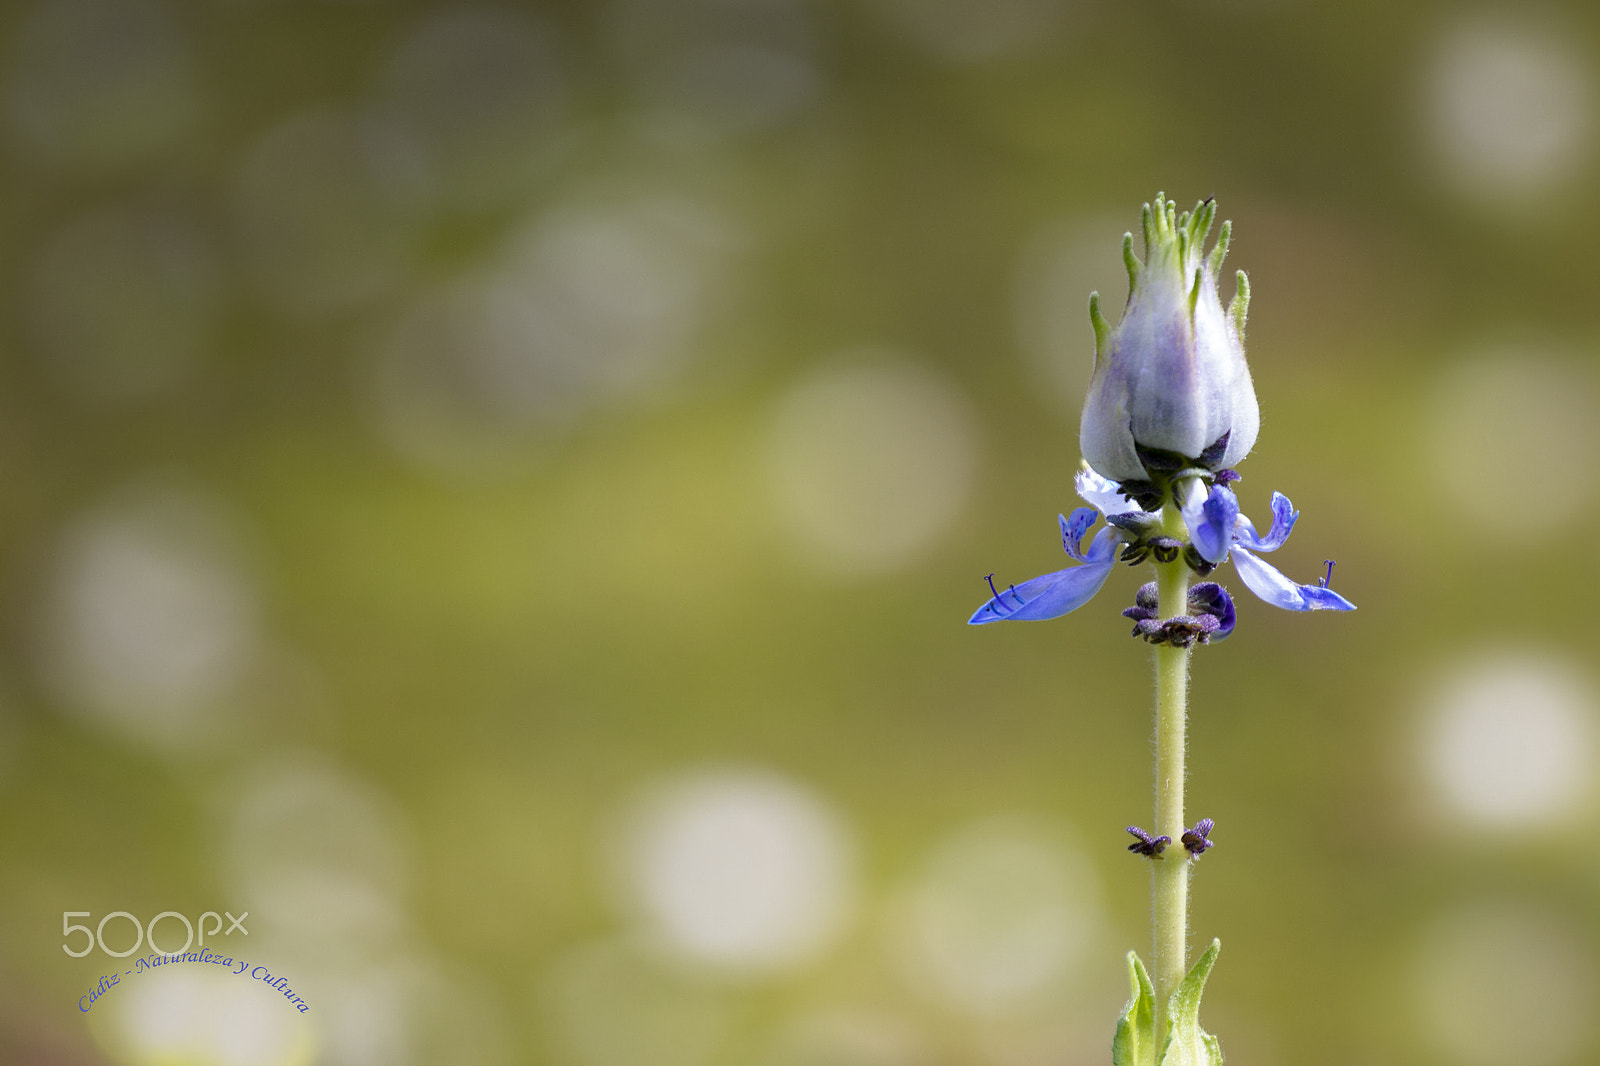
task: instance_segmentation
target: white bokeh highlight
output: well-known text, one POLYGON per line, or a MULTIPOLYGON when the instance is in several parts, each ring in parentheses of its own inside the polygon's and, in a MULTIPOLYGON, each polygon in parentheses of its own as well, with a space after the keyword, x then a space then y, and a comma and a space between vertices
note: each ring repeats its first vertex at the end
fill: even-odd
POLYGON ((378 429, 395 450, 421 465, 448 473, 469 473, 493 467, 505 454, 573 424, 600 407, 643 397, 669 384, 691 364, 694 340, 715 307, 738 240, 727 214, 689 198, 648 190, 582 196, 555 206, 515 233, 492 269, 418 297, 385 337, 363 383, 378 429))
POLYGON ((1424 98, 1427 132, 1435 153, 1439 180, 1474 201, 1503 208, 1536 206, 1539 198, 1573 183, 1592 158, 1596 129, 1596 89, 1593 57, 1580 50, 1577 37, 1509 9, 1496 17, 1472 16, 1443 28, 1426 68, 1424 98))
POLYGON ((278 990, 227 967, 201 963, 176 963, 121 978, 121 983, 95 1003, 90 1022, 96 1039, 115 1061, 132 1066, 170 1066, 175 1063, 215 1066, 307 1066, 316 1059, 316 1027, 309 1015, 293 1009, 278 990))
POLYGON ((1597 705, 1593 679, 1576 665, 1548 654, 1501 650, 1474 654, 1443 674, 1425 709, 1420 744, 1420 763, 1439 800, 1474 833, 1486 828, 1533 829, 1574 821, 1588 815, 1594 796, 1596 771, 1597 705))
POLYGON ((913 562, 948 533, 968 503, 979 463, 977 423, 966 396, 944 375, 894 353, 864 350, 810 372, 781 398, 770 425, 767 454, 778 519, 791 544, 820 568, 849 575, 892 571, 913 562))
POLYGON ((818 796, 794 781, 762 769, 724 768, 689 774, 646 790, 628 815, 617 846, 617 864, 623 891, 653 939, 685 960, 748 973, 785 971, 810 961, 832 944, 848 916, 855 895, 853 845, 839 816, 818 796))
POLYGON ((256 655, 259 625, 258 593, 233 524, 216 503, 186 488, 152 482, 115 493, 74 521, 62 536, 46 578, 43 607, 37 616, 40 660, 46 680, 65 707, 97 725, 174 752, 211 742, 228 727, 228 697, 256 655))
POLYGON ((1581 933, 1582 922, 1523 904, 1496 902, 1465 906, 1439 915, 1422 928, 1415 943, 1409 988, 1421 1044, 1435 1050, 1438 1060, 1469 1066, 1552 1066, 1580 1061, 1580 1053, 1593 1045, 1596 1029, 1595 1000, 1597 989, 1594 962, 1581 933))
POLYGON ((1600 386, 1589 362, 1538 345, 1522 344, 1471 352, 1441 368, 1431 386, 1419 422, 1421 453, 1428 462, 1429 481, 1443 493, 1451 516, 1461 516, 1485 533, 1508 536, 1525 532, 1527 516, 1496 487, 1514 487, 1515 499, 1536 500, 1541 523, 1558 523, 1574 517, 1595 500, 1600 480, 1587 473, 1600 455, 1600 386))
POLYGON ((937 847, 905 894, 896 931, 896 949, 906 974, 926 991, 965 1010, 982 1015, 1011 1013, 1036 1006, 1076 970, 1103 922, 1097 876, 1089 862, 1056 833, 1023 817, 998 817, 969 824, 952 834, 937 847))

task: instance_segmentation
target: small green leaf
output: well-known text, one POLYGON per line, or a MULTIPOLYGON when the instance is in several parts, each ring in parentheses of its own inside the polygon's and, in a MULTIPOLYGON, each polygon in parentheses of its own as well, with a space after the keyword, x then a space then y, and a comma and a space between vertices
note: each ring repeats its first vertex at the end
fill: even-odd
POLYGON ((1223 1059, 1217 1039, 1199 1028, 1198 1010, 1206 981, 1220 951, 1220 940, 1213 940, 1212 944, 1196 963, 1170 997, 1168 1013, 1170 1027, 1166 1042, 1158 1061, 1159 1066, 1221 1066, 1223 1059))
POLYGON ((1154 1066, 1154 994, 1147 971, 1135 952, 1130 951, 1127 956, 1131 990, 1131 998, 1118 1022, 1113 1042, 1113 1066, 1154 1066))

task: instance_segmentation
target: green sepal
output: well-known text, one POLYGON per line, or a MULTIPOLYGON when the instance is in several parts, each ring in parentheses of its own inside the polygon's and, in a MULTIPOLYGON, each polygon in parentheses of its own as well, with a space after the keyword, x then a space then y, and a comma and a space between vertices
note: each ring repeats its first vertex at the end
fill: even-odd
POLYGON ((1155 1066, 1154 993, 1147 971, 1135 952, 1129 951, 1127 958, 1132 996, 1118 1022, 1113 1042, 1113 1066, 1155 1066))
POLYGON ((1098 369, 1100 361, 1105 355, 1107 340, 1112 328, 1100 309, 1098 292, 1091 292, 1089 299, 1089 312, 1095 337, 1095 364, 1098 369))
POLYGON ((1228 312, 1234 323, 1237 335, 1242 341, 1245 335, 1245 330, 1251 293, 1250 286, 1246 273, 1240 269, 1237 273, 1237 281, 1236 294, 1229 304, 1228 312))
POLYGON ((1231 221, 1225 220, 1222 224, 1218 239, 1209 255, 1207 263, 1207 270, 1214 276, 1218 275, 1222 263, 1226 255, 1231 239, 1231 221))
POLYGON ((1169 1032, 1157 1066, 1221 1066, 1223 1059, 1218 1040, 1200 1028, 1198 1021, 1199 1006, 1206 981, 1220 951, 1220 941, 1216 939, 1191 969, 1170 997, 1168 1010, 1169 1032))
POLYGON ((1137 288, 1143 265, 1136 255, 1133 249, 1133 236, 1131 232, 1124 234, 1122 249, 1125 267, 1129 278, 1130 294, 1137 288))

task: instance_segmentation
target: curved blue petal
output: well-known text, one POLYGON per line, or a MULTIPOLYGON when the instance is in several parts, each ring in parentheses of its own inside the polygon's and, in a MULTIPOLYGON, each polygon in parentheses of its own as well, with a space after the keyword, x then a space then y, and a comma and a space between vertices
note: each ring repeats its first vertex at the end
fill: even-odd
POLYGON ((1208 494, 1200 482, 1195 481, 1182 506, 1182 513, 1194 546, 1208 562, 1219 564, 1227 558, 1239 512, 1237 499, 1232 491, 1221 485, 1212 486, 1208 494))
POLYGON ((1120 514, 1141 509, 1137 503, 1128 499, 1122 495, 1117 484, 1088 469, 1082 469, 1075 475, 1075 487, 1079 496, 1106 515, 1120 514))
POLYGON ((1265 537, 1259 536, 1253 523, 1247 518, 1242 518, 1235 536, 1237 543, 1253 551, 1266 552, 1275 551, 1286 542, 1299 515, 1287 497, 1275 491, 1272 497, 1273 524, 1265 537))
POLYGON ((1101 515, 1093 508, 1077 508, 1070 517, 1059 516, 1064 549, 1069 556, 1082 562, 1086 558, 1080 547, 1081 542, 1087 531, 1101 515))
POLYGON ((1340 595, 1326 588, 1296 584, 1275 568, 1261 560, 1237 544, 1233 553, 1235 567, 1241 578, 1254 594, 1269 604, 1288 610, 1300 611, 1323 610, 1353 610, 1355 606, 1340 595))
POLYGON ((1097 534, 1082 564, 1035 578, 1002 592, 979 608, 969 619, 969 624, 977 625, 1004 620, 1043 620, 1061 616, 1083 605, 1099 591, 1116 564, 1117 531, 1108 525, 1097 534))
POLYGON ((1311 610, 1333 610, 1346 611, 1358 609, 1354 604, 1341 595, 1326 587, 1314 586, 1303 586, 1303 591, 1311 610))

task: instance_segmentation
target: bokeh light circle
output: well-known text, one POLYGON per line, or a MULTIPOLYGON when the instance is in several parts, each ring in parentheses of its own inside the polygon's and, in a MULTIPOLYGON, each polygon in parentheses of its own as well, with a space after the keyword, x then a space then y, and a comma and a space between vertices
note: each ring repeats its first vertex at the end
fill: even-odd
POLYGON ((904 357, 882 352, 862 352, 809 373, 782 398, 771 425, 768 455, 780 522, 795 545, 822 568, 847 573, 886 572, 907 564, 936 543, 960 516, 969 498, 978 463, 977 421, 959 388, 943 376, 904 357))
MULTIPOLYGON (((310 1017, 289 1005, 279 990, 235 972, 234 968, 206 963, 175 963, 126 976, 95 1004, 90 1020, 95 1039, 115 1061, 132 1066, 170 1066, 175 1063, 215 1066, 305 1066, 315 1059, 317 1028, 310 1017)), ((226 958, 235 953, 224 948, 226 958)))
POLYGON ((810 960, 830 944, 847 918, 854 893, 854 850, 842 822, 823 800, 797 783, 764 769, 724 768, 695 773, 649 788, 630 813, 618 851, 623 887, 655 938, 685 959, 750 972, 785 970, 810 960))
POLYGON ((1595 788, 1597 713, 1595 685, 1587 673, 1555 656, 1506 650, 1476 654, 1448 669, 1430 698, 1421 739, 1421 765, 1438 795, 1465 827, 1475 831, 1485 828, 1536 828, 1585 816, 1595 788))
POLYGON ((153 482, 127 487, 88 511, 64 533, 49 575, 44 608, 39 614, 41 662, 47 679, 66 705, 96 724, 170 750, 181 750, 212 741, 226 724, 224 701, 256 654, 259 627, 257 593, 234 530, 221 509, 204 496, 181 487, 153 482))
POLYGON ((1475 200, 1498 206, 1534 206, 1537 198, 1576 179, 1593 151, 1596 128, 1596 91, 1593 60, 1576 49, 1574 39, 1534 20, 1508 12, 1494 19, 1474 16, 1444 28, 1427 69, 1425 100, 1428 127, 1443 182, 1475 200))
POLYGON ((1094 939, 1101 917, 1098 881, 1090 864, 1054 833, 1026 819, 1001 817, 975 822, 948 836, 929 858, 905 898, 898 938, 902 963, 917 982, 949 1002, 979 1014, 1003 1013, 1031 1006, 1075 969, 1094 939))

